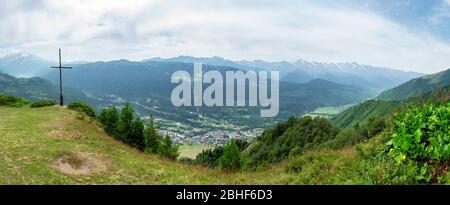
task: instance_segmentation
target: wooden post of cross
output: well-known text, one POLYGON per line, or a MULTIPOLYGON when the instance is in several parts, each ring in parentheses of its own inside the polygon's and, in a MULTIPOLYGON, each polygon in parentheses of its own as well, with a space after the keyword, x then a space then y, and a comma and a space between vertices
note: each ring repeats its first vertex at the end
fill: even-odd
POLYGON ((60 106, 63 106, 64 104, 63 92, 62 75, 62 69, 72 69, 72 67, 66 67, 62 66, 61 57, 61 49, 59 49, 59 66, 53 66, 50 68, 55 68, 59 69, 60 88, 60 106))

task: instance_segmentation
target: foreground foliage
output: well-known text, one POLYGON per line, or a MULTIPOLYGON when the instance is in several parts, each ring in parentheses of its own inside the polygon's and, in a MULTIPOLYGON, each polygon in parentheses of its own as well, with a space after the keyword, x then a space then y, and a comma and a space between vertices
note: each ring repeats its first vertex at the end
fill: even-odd
POLYGON ((23 98, 14 96, 4 95, 0 95, 0 106, 18 107, 22 107, 30 103, 29 102, 29 101, 23 98))
POLYGON ((441 178, 447 174, 448 167, 448 163, 450 159, 450 104, 429 104, 412 107, 396 116, 395 119, 393 138, 388 142, 388 146, 390 146, 389 155, 395 158, 396 162, 400 164, 410 164, 416 167, 418 173, 417 180, 424 182, 436 182, 443 179, 441 178))
POLYGON ((69 104, 68 107, 70 109, 79 111, 84 113, 90 117, 95 118, 96 116, 96 112, 94 108, 88 104, 85 103, 81 101, 77 101, 69 104))
POLYGON ((57 102, 54 100, 41 100, 39 101, 34 102, 29 106, 32 108, 37 108, 50 106, 57 105, 57 102))

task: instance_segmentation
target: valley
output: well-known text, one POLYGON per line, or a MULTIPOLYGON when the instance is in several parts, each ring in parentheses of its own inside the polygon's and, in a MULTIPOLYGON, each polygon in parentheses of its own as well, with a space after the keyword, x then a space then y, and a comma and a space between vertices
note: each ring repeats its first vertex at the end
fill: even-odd
MULTIPOLYGON (((177 84, 170 84, 170 75, 177 70, 183 70, 192 74, 193 64, 201 61, 210 64, 205 66, 204 72, 215 69, 222 73, 227 71, 272 70, 282 65, 287 66, 286 70, 293 71, 306 68, 298 65, 320 65, 298 61, 296 66, 285 63, 273 63, 258 61, 234 62, 219 58, 202 58, 180 57, 171 59, 156 58, 137 62, 124 60, 103 62, 82 62, 71 65, 75 69, 65 72, 64 82, 67 102, 81 100, 87 102, 95 107, 97 111, 109 106, 121 106, 128 101, 136 110, 138 115, 144 120, 148 120, 150 115, 155 116, 155 123, 161 126, 160 132, 173 138, 176 143, 185 144, 223 145, 230 139, 241 139, 249 141, 262 133, 264 129, 293 116, 301 116, 306 115, 331 118, 344 110, 350 105, 375 96, 377 87, 361 87, 336 83, 346 81, 338 78, 325 78, 333 81, 317 79, 295 83, 291 80, 280 82, 280 112, 278 116, 269 119, 259 117, 259 111, 262 107, 199 107, 175 107, 170 104, 170 93, 177 84)), ((39 77, 32 81, 24 79, 16 80, 15 77, 4 74, 0 84, 3 94, 11 94, 35 100, 48 98, 57 99, 57 88, 51 83, 39 77), (26 82, 34 88, 25 87, 19 83, 12 83, 21 81, 26 82)), ((16 72, 29 72, 21 65, 27 65, 34 62, 38 58, 30 54, 19 53, 15 58, 13 53, 4 58, 4 62, 0 58, 0 65, 9 65, 3 68, 3 72, 11 72, 6 68, 15 67, 20 68, 10 74, 21 75, 16 72)), ((51 80, 55 85, 58 80, 56 71, 46 70, 39 67, 39 76, 51 80)), ((415 76, 410 73, 405 73, 396 82, 415 76)), ((348 72, 356 71, 354 65, 344 65, 340 67, 350 66, 348 72)), ((283 71, 282 75, 296 76, 301 74, 288 74, 283 71)), ((328 67, 325 72, 335 72, 328 67)), ((378 72, 374 67, 372 72, 378 72)), ((320 74, 314 77, 321 78, 320 74)))
MULTIPOLYGON (((427 142, 430 135, 447 132, 449 91, 447 71, 414 79, 384 92, 378 98, 372 99, 373 94, 368 90, 318 79, 301 84, 297 83, 281 82, 281 97, 280 115, 275 118, 259 118, 259 107, 173 107, 166 96, 173 86, 164 82, 171 73, 166 70, 174 67, 188 69, 193 64, 177 63, 132 62, 122 61, 89 64, 67 76, 67 98, 70 104, 67 108, 39 102, 43 99, 54 99, 58 89, 51 81, 41 78, 18 78, 5 74, 0 74, 0 136, 0 167, 3 171, 0 175, 0 184, 407 184, 448 183, 448 173, 435 171, 442 165, 419 161, 400 149, 401 142, 413 135, 427 142), (409 113, 423 117, 422 122, 429 124, 422 129, 438 130, 417 135, 417 123, 410 123, 409 113), (396 98, 405 100, 380 99, 386 93, 395 93, 396 98), (115 70, 109 75, 94 74, 111 68, 115 70), (403 124, 416 132, 411 133, 398 127, 403 124), (152 147, 150 135, 155 137, 157 148, 152 147), (117 124, 107 124, 109 119, 115 119, 117 124), (422 94, 421 88, 428 88, 429 92, 422 94), (95 78, 85 74, 93 71, 95 78), (144 78, 142 73, 153 74, 144 78), (414 82, 421 82, 419 87, 414 82), (134 67, 124 70, 126 66, 134 67), (108 114, 108 110, 116 113, 108 114)), ((431 155, 423 152, 426 159, 447 154, 439 145, 433 145, 437 151, 431 155)), ((235 68, 227 67, 218 67, 222 72, 235 68)), ((444 141, 445 135, 435 135, 444 141)))

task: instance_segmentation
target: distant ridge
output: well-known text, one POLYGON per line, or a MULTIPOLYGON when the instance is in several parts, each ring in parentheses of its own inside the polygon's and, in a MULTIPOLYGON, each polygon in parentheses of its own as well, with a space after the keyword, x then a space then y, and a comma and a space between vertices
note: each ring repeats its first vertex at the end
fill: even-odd
POLYGON ((411 97, 418 96, 438 89, 450 85, 450 69, 437 73, 424 76, 419 78, 413 79, 392 89, 383 92, 376 98, 381 100, 396 101, 407 99, 411 97))
POLYGON ((311 62, 300 59, 294 62, 281 61, 277 62, 271 62, 260 60, 247 61, 249 60, 234 61, 215 56, 216 57, 201 57, 179 56, 172 58, 154 58, 143 60, 146 61, 169 62, 176 62, 193 63, 200 62, 206 64, 217 66, 230 66, 245 70, 275 70, 280 71, 280 77, 282 81, 297 83, 305 83, 311 80, 318 78, 341 84, 354 85, 368 89, 375 92, 379 92, 394 87, 411 79, 425 75, 420 73, 402 71, 393 69, 358 64, 354 62, 348 63, 327 63, 311 62))

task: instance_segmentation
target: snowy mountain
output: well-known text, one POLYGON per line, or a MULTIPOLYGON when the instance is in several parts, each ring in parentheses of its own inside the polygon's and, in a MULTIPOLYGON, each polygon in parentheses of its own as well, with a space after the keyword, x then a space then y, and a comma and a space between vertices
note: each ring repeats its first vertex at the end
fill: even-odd
POLYGON ((2 51, 0 54, 0 72, 8 74, 17 77, 35 77, 43 75, 50 70, 52 63, 48 61, 38 57, 26 52, 20 51, 16 51, 10 52, 2 51))
POLYGON ((277 62, 271 62, 260 60, 249 61, 245 60, 239 61, 232 61, 218 57, 204 58, 198 58, 186 56, 181 56, 173 58, 156 58, 145 60, 146 61, 180 62, 189 63, 201 62, 202 63, 217 66, 229 66, 238 68, 244 70, 258 70, 279 71, 281 80, 296 83, 305 83, 315 79, 322 79, 341 84, 349 85, 353 85, 365 88, 375 92, 380 92, 384 90, 392 88, 409 80, 422 76, 423 74, 373 66, 354 63, 327 63, 311 62, 300 59, 294 62, 281 61, 277 62))

